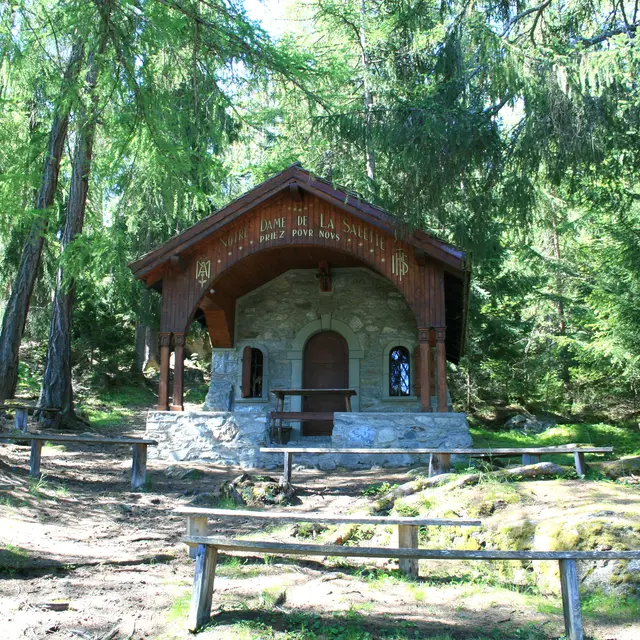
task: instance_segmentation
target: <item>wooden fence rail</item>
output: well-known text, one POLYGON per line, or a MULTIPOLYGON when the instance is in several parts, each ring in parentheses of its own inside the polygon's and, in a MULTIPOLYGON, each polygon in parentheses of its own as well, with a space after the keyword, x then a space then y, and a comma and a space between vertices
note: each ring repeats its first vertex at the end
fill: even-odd
POLYGON ((476 560, 480 561, 503 560, 526 560, 530 561, 553 560, 558 561, 560 570, 562 599, 566 636, 568 640, 584 640, 576 560, 640 560, 640 551, 557 551, 443 550, 371 547, 346 547, 334 545, 297 544, 260 541, 252 541, 202 536, 187 536, 183 539, 188 545, 197 545, 195 572, 189 618, 189 629, 194 631, 210 620, 215 571, 219 551, 250 552, 280 555, 323 556, 412 559, 419 560, 476 560))

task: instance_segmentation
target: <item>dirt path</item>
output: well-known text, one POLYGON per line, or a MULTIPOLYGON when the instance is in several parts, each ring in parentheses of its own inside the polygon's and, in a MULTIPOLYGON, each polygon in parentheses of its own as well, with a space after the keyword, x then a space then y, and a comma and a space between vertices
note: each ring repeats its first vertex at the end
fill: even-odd
MULTIPOLYGON (((1 445, 0 481, 17 485, 11 493, 0 494, 0 635, 3 639, 76 638, 93 640, 189 638, 184 630, 193 566, 181 541, 185 521, 171 513, 176 506, 187 504, 196 493, 215 491, 219 484, 238 475, 238 470, 195 464, 177 466, 165 462, 149 461, 149 488, 143 492, 130 492, 130 454, 128 448, 65 447, 43 449, 43 479, 36 483, 27 476, 29 449, 25 446, 1 445)), ((442 633, 454 638, 554 638, 562 633, 559 609, 541 614, 526 595, 506 585, 489 585, 473 578, 475 568, 469 569, 470 580, 463 582, 437 566, 421 567, 427 578, 413 584, 398 578, 396 572, 378 572, 375 568, 394 569, 395 562, 296 561, 264 558, 226 558, 219 567, 214 598, 215 626, 201 633, 198 638, 311 638, 316 636, 331 638, 423 638, 442 633)), ((345 513, 367 503, 362 490, 373 482, 401 482, 406 472, 394 470, 329 473, 307 470, 296 473, 301 503, 290 509, 345 513)), ((640 638, 640 628, 634 624, 588 623, 597 639, 630 640, 640 638)), ((233 520, 226 523, 212 522, 210 532, 265 535, 259 524, 233 520)), ((291 539, 291 526, 283 526, 267 533, 274 539, 291 539)))

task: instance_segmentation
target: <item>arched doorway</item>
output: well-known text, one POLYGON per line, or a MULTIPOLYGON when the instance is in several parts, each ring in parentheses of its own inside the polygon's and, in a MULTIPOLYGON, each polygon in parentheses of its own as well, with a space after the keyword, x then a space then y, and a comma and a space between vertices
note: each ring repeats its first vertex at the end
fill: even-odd
MULTIPOLYGON (((303 359, 303 387, 314 389, 343 389, 348 387, 349 379, 349 352, 346 340, 338 332, 328 330, 319 332, 310 337, 305 345, 303 359)), ((344 396, 337 396, 304 397, 303 411, 316 412, 332 412, 344 410, 344 396)), ((330 436, 332 431, 331 422, 312 420, 303 423, 303 436, 330 436)))

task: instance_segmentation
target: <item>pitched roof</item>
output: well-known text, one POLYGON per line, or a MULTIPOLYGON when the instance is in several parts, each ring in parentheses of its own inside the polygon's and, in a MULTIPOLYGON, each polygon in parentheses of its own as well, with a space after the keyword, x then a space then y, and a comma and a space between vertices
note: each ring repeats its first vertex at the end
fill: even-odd
POLYGON ((437 261, 441 262, 450 270, 462 277, 465 266, 465 252, 421 230, 408 230, 403 223, 380 208, 364 200, 356 193, 337 187, 328 181, 313 175, 298 164, 294 164, 260 184, 225 206, 169 240, 156 249, 129 264, 135 277, 141 279, 170 260, 172 256, 180 254, 198 244, 225 226, 233 222, 245 213, 288 190, 295 194, 300 190, 308 192, 357 217, 389 233, 401 231, 404 240, 437 261))

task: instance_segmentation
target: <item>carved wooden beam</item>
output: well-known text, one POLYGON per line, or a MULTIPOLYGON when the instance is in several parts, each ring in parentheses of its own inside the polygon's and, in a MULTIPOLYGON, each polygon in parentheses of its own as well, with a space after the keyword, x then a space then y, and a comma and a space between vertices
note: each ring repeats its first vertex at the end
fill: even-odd
POLYGON ((186 269, 186 265, 184 261, 178 254, 171 256, 170 261, 171 266, 174 270, 178 271, 183 274, 185 273, 186 269))
POLYGON ((418 248, 414 248, 414 254, 416 262, 419 266, 426 266, 428 258, 427 254, 425 251, 418 248))
POLYGON ((289 188, 289 192, 294 202, 302 202, 303 198, 303 193, 298 184, 296 183, 290 183, 288 187, 289 188))

